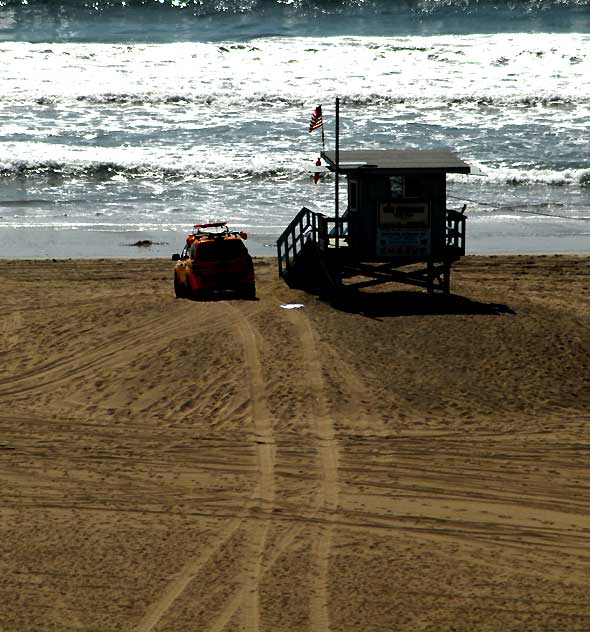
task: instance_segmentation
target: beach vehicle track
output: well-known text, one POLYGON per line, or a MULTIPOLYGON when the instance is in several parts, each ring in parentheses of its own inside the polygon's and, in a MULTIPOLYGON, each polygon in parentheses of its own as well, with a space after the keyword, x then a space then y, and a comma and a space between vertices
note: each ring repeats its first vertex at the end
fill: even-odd
POLYGON ((6 351, 17 345, 20 337, 18 331, 21 325, 22 319, 22 314, 21 310, 17 310, 0 315, 0 352, 6 351))
MULTIPOLYGON (((40 385, 39 381, 42 376, 67 366, 78 360, 86 360, 83 364, 83 368, 91 366, 97 361, 109 356, 115 351, 124 349, 138 343, 146 335, 161 333, 166 331, 167 327, 162 325, 160 316, 149 319, 144 319, 130 331, 102 343, 95 345, 92 352, 83 351, 62 356, 50 362, 22 372, 18 375, 0 380, 0 385, 22 382, 32 378, 40 385)), ((68 377, 76 371, 68 372, 64 377, 68 377)), ((6 391, 0 391, 1 395, 6 391)))
POLYGON ((326 631, 331 629, 328 607, 329 601, 329 567, 335 516, 339 505, 339 475, 338 471, 339 453, 338 443, 326 393, 317 335, 305 313, 300 311, 292 311, 288 315, 297 333, 303 357, 303 369, 311 389, 311 400, 310 404, 312 429, 315 436, 317 466, 320 473, 320 496, 322 520, 317 528, 312 555, 316 567, 312 573, 312 592, 310 602, 310 626, 315 631, 326 631))
MULTIPOLYGON (((337 473, 338 454, 332 421, 329 415, 321 364, 317 350, 316 336, 307 318, 291 313, 283 316, 293 328, 297 344, 301 347, 303 358, 302 370, 306 383, 311 384, 313 394, 312 411, 312 431, 321 444, 316 450, 317 467, 320 472, 320 486, 312 503, 302 515, 300 507, 296 503, 291 507, 293 514, 287 518, 283 514, 276 519, 289 522, 289 527, 266 554, 264 563, 265 543, 271 522, 261 514, 254 522, 257 527, 253 540, 255 544, 250 562, 256 570, 252 577, 254 581, 249 594, 246 621, 247 629, 260 630, 260 615, 255 613, 258 606, 252 600, 259 597, 260 583, 264 575, 293 544, 301 533, 311 526, 316 533, 313 542, 312 592, 310 602, 310 624, 312 630, 330 630, 330 623, 327 609, 328 593, 329 558, 333 527, 333 513, 338 507, 337 473)), ((257 435, 257 449, 262 487, 260 494, 268 511, 272 511, 275 501, 274 478, 270 479, 268 440, 272 438, 271 444, 273 467, 276 449, 271 427, 265 421, 270 418, 267 397, 264 393, 264 377, 256 340, 259 334, 242 310, 228 304, 236 315, 234 322, 238 329, 244 345, 246 362, 249 366, 253 416, 257 435), (265 484, 265 479, 272 483, 273 488, 265 484)), ((236 593, 218 617, 208 629, 212 632, 221 632, 230 621, 237 610, 243 603, 236 593)), ((288 504, 280 503, 282 509, 288 508, 288 504)))
POLYGON ((247 588, 245 610, 247 629, 254 632, 260 629, 260 586, 264 570, 263 563, 272 512, 275 500, 275 477, 274 470, 276 455, 276 447, 271 414, 267 398, 267 392, 259 349, 259 334, 244 312, 227 301, 224 305, 228 308, 242 344, 249 392, 251 412, 254 424, 256 456, 258 465, 258 481, 256 490, 257 504, 254 509, 261 514, 261 518, 254 521, 251 527, 251 539, 250 556, 247 562, 246 579, 252 584, 247 588))
POLYGON ((147 609, 139 623, 133 628, 134 632, 151 632, 158 624, 174 603, 185 591, 191 582, 198 576, 202 569, 212 560, 214 556, 232 537, 245 519, 244 515, 252 501, 248 500, 243 506, 239 516, 235 517, 223 526, 214 543, 208 547, 204 553, 197 559, 192 559, 187 562, 174 580, 170 582, 151 605, 147 609))
POLYGON ((20 330, 22 323, 22 312, 19 310, 10 312, 5 315, 0 315, 0 357, 3 362, 5 371, 12 371, 17 359, 10 352, 20 343, 20 330))
POLYGON ((166 587, 157 600, 153 602, 136 628, 134 632, 151 632, 174 603, 186 590, 191 582, 198 576, 202 569, 230 539, 244 523, 248 522, 250 537, 248 557, 244 564, 243 577, 240 588, 224 606, 217 618, 209 625, 209 630, 223 630, 239 608, 243 608, 245 629, 256 632, 260 629, 260 585, 263 574, 263 563, 267 537, 270 526, 269 518, 272 512, 275 496, 274 467, 276 450, 271 417, 268 406, 265 383, 258 349, 257 332, 244 313, 225 300, 217 304, 224 308, 223 320, 236 329, 243 349, 245 369, 247 373, 246 386, 254 426, 253 431, 258 473, 258 479, 255 490, 241 507, 238 514, 223 527, 221 533, 203 556, 189 561, 180 572, 177 578, 166 587))
POLYGON ((181 324, 193 305, 189 304, 170 317, 163 324, 161 315, 142 320, 135 324, 132 330, 93 347, 92 351, 82 351, 62 356, 50 362, 7 378, 0 379, 0 397, 14 395, 42 389, 77 375, 81 374, 134 349, 139 346, 147 340, 164 337, 179 337, 183 335, 181 324))
POLYGON ((303 352, 303 371, 313 390, 312 414, 312 429, 315 435, 317 468, 320 472, 320 487, 313 503, 303 516, 298 515, 297 506, 293 506, 294 515, 287 519, 289 527, 268 552, 266 548, 276 494, 274 469, 277 449, 259 348, 260 333, 252 323, 252 317, 260 310, 248 305, 247 310, 222 300, 224 321, 235 328, 241 341, 247 375, 246 385, 249 395, 258 470, 258 481, 254 492, 219 536, 204 560, 195 560, 184 568, 177 579, 164 592, 158 603, 151 606, 137 632, 150 632, 197 576, 206 563, 224 546, 240 527, 247 523, 249 534, 248 555, 243 566, 243 578, 240 586, 223 606, 220 613, 206 628, 212 632, 219 632, 225 628, 240 609, 243 624, 247 630, 256 631, 261 629, 260 595, 263 576, 291 546, 301 532, 311 526, 315 532, 313 546, 312 593, 310 603, 310 621, 313 630, 329 630, 330 624, 327 608, 328 594, 329 559, 335 511, 338 505, 337 468, 338 457, 332 421, 329 415, 321 364, 316 346, 316 337, 307 318, 301 321, 300 315, 284 315, 294 327, 295 334, 303 352))

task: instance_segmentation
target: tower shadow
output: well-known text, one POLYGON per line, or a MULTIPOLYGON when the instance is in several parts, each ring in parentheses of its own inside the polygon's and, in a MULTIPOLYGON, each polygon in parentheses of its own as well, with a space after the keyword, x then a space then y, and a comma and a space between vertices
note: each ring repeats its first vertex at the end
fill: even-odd
POLYGON ((363 315, 370 318, 397 317, 411 315, 500 315, 505 314, 516 315, 515 311, 507 305, 496 303, 486 303, 458 295, 429 294, 426 292, 404 291, 368 292, 353 288, 344 288, 337 292, 323 293, 319 295, 320 300, 329 303, 332 307, 341 311, 363 315))

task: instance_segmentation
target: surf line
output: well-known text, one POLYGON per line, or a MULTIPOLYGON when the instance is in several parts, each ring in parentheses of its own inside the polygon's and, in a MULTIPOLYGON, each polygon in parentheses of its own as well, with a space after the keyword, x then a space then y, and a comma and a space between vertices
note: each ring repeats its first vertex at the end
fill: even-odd
POLYGON ((508 206, 496 205, 463 197, 448 195, 446 197, 457 200, 469 202, 489 207, 495 210, 512 210, 520 213, 561 219, 581 221, 590 221, 590 217, 576 217, 545 213, 532 211, 522 210, 519 205, 506 205, 508 206))

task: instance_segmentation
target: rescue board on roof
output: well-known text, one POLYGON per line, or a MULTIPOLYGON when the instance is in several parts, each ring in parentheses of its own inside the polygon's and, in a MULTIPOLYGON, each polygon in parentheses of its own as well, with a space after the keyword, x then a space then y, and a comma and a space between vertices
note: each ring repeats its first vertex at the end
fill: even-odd
POLYGON ((244 231, 230 231, 226 222, 211 222, 202 224, 195 224, 192 231, 187 237, 182 252, 173 254, 171 259, 176 262, 174 273, 174 290, 177 298, 205 298, 213 294, 232 293, 235 298, 254 300, 256 295, 254 272, 252 259, 244 244, 248 234, 244 231))

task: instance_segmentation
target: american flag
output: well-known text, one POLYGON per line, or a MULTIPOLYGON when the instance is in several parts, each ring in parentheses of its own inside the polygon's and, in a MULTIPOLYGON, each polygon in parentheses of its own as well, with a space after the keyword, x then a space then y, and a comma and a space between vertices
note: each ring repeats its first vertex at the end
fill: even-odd
POLYGON ((323 126, 322 111, 321 105, 316 107, 312 114, 310 122, 309 131, 310 132, 323 126))

